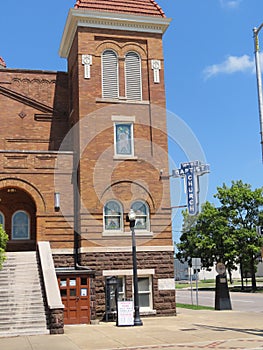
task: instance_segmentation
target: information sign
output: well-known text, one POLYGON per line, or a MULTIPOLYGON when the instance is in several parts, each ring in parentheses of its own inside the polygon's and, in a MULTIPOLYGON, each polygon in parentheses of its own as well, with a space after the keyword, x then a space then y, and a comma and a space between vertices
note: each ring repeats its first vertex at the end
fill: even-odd
POLYGON ((133 326, 134 324, 134 319, 133 314, 134 310, 133 301, 118 301, 118 316, 117 325, 120 326, 133 326))

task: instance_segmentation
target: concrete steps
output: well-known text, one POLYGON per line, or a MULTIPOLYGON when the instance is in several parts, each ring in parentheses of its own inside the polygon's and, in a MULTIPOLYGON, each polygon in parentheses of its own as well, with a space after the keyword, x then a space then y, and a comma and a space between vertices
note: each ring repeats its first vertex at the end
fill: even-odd
POLYGON ((3 268, 0 272, 0 337, 8 336, 42 334, 49 334, 46 323, 46 316, 44 302, 42 292, 37 261, 36 252, 14 252, 10 253, 6 253, 8 259, 3 263, 3 268))

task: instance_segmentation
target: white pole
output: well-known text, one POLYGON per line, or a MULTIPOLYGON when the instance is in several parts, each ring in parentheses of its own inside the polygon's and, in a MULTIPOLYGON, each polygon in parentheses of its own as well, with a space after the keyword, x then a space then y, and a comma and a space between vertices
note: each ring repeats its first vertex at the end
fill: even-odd
POLYGON ((192 277, 192 267, 190 267, 190 278, 191 292, 191 302, 193 306, 193 292, 192 277))
POLYGON ((198 306, 199 305, 198 298, 198 269, 196 269, 196 305, 198 306))
POLYGON ((255 56, 256 70, 257 81, 258 97, 259 110, 260 128, 261 146, 262 158, 262 162, 263 160, 263 107, 262 86, 262 80, 260 62, 260 57, 259 53, 260 51, 259 47, 258 34, 262 27, 263 27, 263 23, 259 26, 261 27, 255 28, 253 29, 254 35, 255 56))

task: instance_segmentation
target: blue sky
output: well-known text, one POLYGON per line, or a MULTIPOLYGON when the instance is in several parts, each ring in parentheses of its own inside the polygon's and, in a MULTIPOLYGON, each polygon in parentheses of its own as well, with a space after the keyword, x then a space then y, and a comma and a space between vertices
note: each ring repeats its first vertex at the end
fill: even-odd
MULTIPOLYGON (((167 16, 173 19, 164 37, 165 72, 167 101, 167 109, 183 120, 199 142, 211 169, 210 175, 205 177, 209 179, 208 193, 202 193, 202 178, 201 185, 201 194, 202 200, 214 201, 213 196, 216 192, 216 188, 224 183, 230 185, 232 180, 241 180, 251 184, 253 188, 263 186, 263 181, 259 127, 259 119, 254 58, 253 27, 258 26, 263 22, 263 0, 157 0, 167 16)), ((1 33, 0 54, 5 60, 9 68, 22 68, 52 70, 66 70, 66 61, 58 56, 58 50, 68 10, 74 6, 74 0, 48 0, 36 2, 35 0, 13 0, 12 2, 2 1, 0 15, 0 29, 1 33)), ((171 152, 176 165, 188 160, 183 149, 174 147, 171 152)), ((263 48, 263 29, 259 36, 260 44, 263 48)), ((182 180, 176 179, 175 187, 182 186, 182 180)), ((175 226, 175 232, 180 229, 179 220, 175 226)), ((183 196, 180 204, 184 204, 183 196)))
MULTIPOLYGON (((166 62, 166 78, 167 108, 183 119, 192 130, 203 148, 207 161, 210 165, 211 171, 209 176, 208 193, 202 193, 207 200, 215 202, 213 196, 216 192, 218 187, 225 183, 231 186, 231 181, 240 179, 254 187, 259 187, 263 186, 263 180, 259 126, 259 119, 254 54, 253 28, 259 26, 263 21, 263 0, 240 0, 236 1, 220 0, 158 0, 168 17, 173 17, 169 30, 165 34, 164 47, 166 62)), ((178 239, 180 227, 179 214, 178 219, 174 226, 176 240, 178 239)), ((263 29, 259 36, 260 43, 263 48, 263 29)))

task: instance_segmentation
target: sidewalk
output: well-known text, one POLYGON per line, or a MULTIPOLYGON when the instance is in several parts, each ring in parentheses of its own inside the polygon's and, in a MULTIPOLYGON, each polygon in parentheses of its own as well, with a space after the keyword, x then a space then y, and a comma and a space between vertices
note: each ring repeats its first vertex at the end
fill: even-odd
POLYGON ((108 350, 126 350, 130 349, 135 350, 143 350, 164 349, 168 350, 185 349, 263 349, 263 313, 252 312, 248 313, 233 311, 215 311, 178 309, 177 317, 143 318, 143 326, 137 327, 116 327, 115 323, 101 323, 97 325, 88 325, 66 326, 64 335, 48 335, 24 336, 9 338, 0 338, 0 349, 7 350, 108 350))

